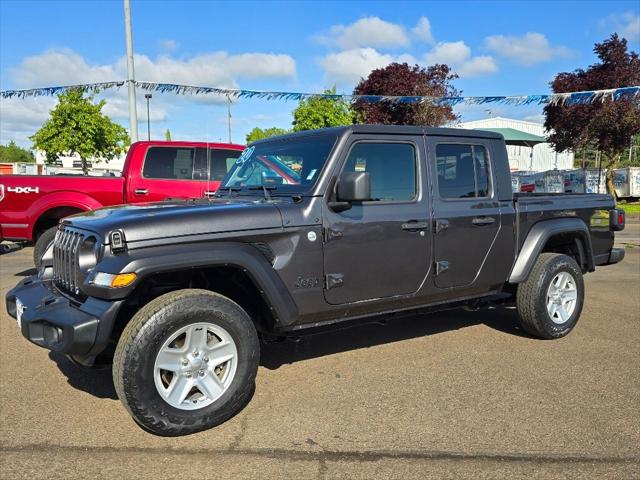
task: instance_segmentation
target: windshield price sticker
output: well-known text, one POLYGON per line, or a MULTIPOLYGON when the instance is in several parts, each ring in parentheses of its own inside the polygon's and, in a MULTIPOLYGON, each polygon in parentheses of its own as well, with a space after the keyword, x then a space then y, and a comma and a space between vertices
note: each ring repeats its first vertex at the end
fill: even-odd
POLYGON ((236 163, 237 165, 241 165, 245 163, 250 158, 256 148, 253 146, 245 149, 237 160, 236 163))

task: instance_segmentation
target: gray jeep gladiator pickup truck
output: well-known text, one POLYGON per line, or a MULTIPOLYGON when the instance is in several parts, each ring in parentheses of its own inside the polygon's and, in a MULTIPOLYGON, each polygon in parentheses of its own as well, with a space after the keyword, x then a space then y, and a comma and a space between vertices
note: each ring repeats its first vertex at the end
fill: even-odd
POLYGON ((535 337, 550 339, 566 336, 577 323, 584 303, 583 274, 622 260, 625 251, 614 247, 614 231, 624 228, 624 214, 608 194, 513 194, 504 138, 491 132, 405 126, 360 125, 291 134, 251 144, 236 161, 213 199, 112 207, 68 217, 61 222, 53 244, 45 254, 39 274, 23 280, 6 295, 6 307, 28 341, 66 355, 84 366, 111 363, 117 395, 140 426, 160 435, 183 435, 218 425, 241 410, 252 394, 260 356, 260 338, 296 336, 330 324, 385 318, 396 313, 515 301, 522 330, 535 337))

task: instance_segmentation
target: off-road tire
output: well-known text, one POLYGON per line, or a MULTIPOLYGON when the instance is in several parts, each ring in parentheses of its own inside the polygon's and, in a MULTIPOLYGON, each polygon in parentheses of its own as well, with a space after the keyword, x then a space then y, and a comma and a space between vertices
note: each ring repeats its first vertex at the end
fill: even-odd
POLYGON ((33 255, 34 266, 40 270, 42 258, 46 251, 50 245, 54 241, 57 230, 57 227, 51 227, 43 232, 37 239, 34 246, 33 255))
POLYGON ((254 391, 260 351, 256 329, 248 314, 235 302, 219 294, 205 290, 186 289, 165 294, 151 301, 136 313, 124 329, 116 349, 113 364, 113 380, 117 395, 137 423, 150 432, 164 436, 176 436, 190 434, 219 425, 238 413, 250 399, 254 391), (212 404, 197 410, 183 410, 172 407, 159 394, 154 383, 154 364, 157 352, 172 333, 187 325, 204 321, 214 323, 225 329, 232 337, 237 347, 238 361, 235 375, 227 390, 212 404))
POLYGON ((517 309, 521 327, 529 334, 540 339, 554 339, 566 336, 575 326, 580 316, 584 300, 584 283, 581 269, 573 258, 567 255, 552 253, 541 253, 536 262, 526 281, 518 285, 516 299, 517 309), (554 323, 547 310, 547 293, 550 283, 558 273, 564 271, 569 272, 575 280, 577 293, 577 302, 573 311, 568 320, 561 324, 554 323))

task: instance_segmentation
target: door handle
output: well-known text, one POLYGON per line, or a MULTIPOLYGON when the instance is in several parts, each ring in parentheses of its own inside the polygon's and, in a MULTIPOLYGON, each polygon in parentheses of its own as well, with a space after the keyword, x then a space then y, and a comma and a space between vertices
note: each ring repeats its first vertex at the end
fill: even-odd
POLYGON ((137 195, 147 195, 148 193, 148 189, 135 189, 134 192, 137 195))
POLYGON ((495 219, 492 217, 487 217, 481 216, 483 217, 477 217, 473 218, 472 223, 474 225, 478 226, 482 226, 489 225, 495 223, 495 219))
POLYGON ((402 224, 402 229, 406 231, 415 232, 429 228, 429 223, 427 222, 410 221, 402 224))
POLYGON ((214 191, 204 191, 204 196, 210 197, 208 196, 214 196, 216 192, 214 191))

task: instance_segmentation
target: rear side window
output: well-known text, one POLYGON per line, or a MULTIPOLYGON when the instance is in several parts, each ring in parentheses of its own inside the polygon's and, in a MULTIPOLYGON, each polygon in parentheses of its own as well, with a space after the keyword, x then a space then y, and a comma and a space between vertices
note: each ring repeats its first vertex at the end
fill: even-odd
POLYGON ((415 150, 412 144, 404 143, 377 143, 359 142, 352 147, 347 160, 344 171, 351 172, 370 172, 371 184, 371 195, 373 201, 402 201, 413 200, 416 195, 416 159, 415 150))
POLYGON ((443 198, 465 198, 488 197, 490 189, 488 158, 485 146, 458 144, 438 144, 436 148, 436 158, 439 194, 443 198))
POLYGON ((242 151, 236 150, 210 149, 210 179, 213 180, 219 181, 223 180, 227 173, 235 163, 242 153, 242 151))
POLYGON ((179 179, 183 180, 188 179, 193 179, 195 150, 194 148, 176 147, 150 147, 147 152, 143 169, 143 177, 147 178, 164 179, 179 179))

